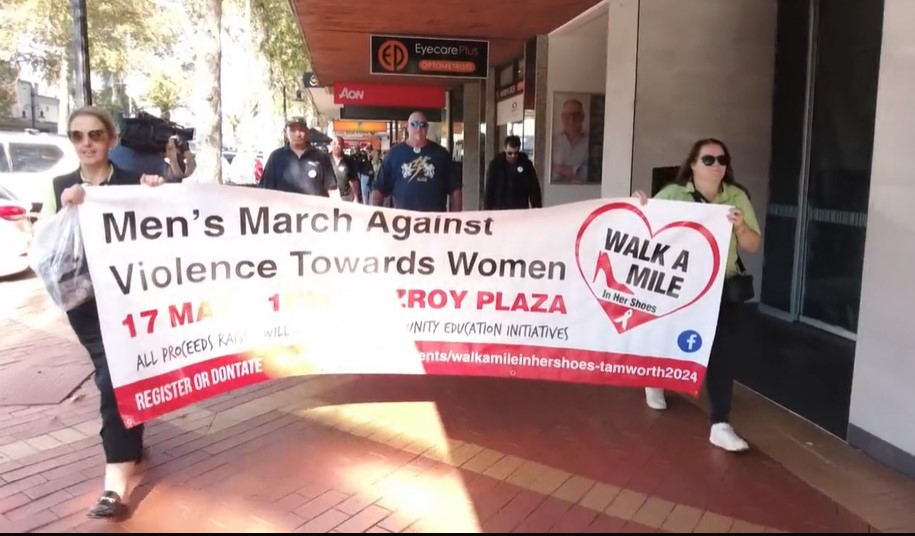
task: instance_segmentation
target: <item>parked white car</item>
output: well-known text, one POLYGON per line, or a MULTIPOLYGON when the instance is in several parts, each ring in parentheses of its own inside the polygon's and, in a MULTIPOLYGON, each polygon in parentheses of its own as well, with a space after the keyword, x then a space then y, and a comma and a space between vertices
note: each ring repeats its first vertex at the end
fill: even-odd
POLYGON ((11 192, 7 188, 0 187, 0 278, 18 274, 29 269, 28 253, 32 237, 32 227, 29 212, 31 208, 30 203, 21 201, 11 192))
POLYGON ((53 178, 74 171, 80 165, 76 151, 68 139, 63 135, 15 131, 0 131, 0 187, 7 188, 18 200, 32 204, 33 211, 38 211, 48 194, 53 178))

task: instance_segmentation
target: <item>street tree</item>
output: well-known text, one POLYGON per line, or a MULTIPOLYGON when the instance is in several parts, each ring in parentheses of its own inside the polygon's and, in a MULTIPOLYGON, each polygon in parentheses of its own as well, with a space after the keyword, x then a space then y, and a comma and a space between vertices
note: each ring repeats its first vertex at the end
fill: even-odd
MULTIPOLYGON (((142 64, 147 54, 166 56, 176 35, 171 21, 175 11, 169 0, 89 0, 87 6, 90 67, 92 73, 115 81, 115 87, 133 69, 142 64)), ((73 52, 73 32, 72 15, 69 3, 58 0, 3 0, 0 15, 0 50, 12 51, 14 61, 28 65, 42 76, 46 82, 71 93, 61 95, 61 116, 66 116, 74 87, 72 78, 73 52)))
POLYGON ((161 69, 152 73, 149 88, 145 96, 145 100, 160 110, 160 113, 171 112, 177 108, 182 102, 182 97, 186 89, 184 82, 184 78, 175 75, 181 73, 165 73, 161 69))
POLYGON ((310 60, 299 24, 291 8, 289 0, 249 0, 256 30, 258 48, 268 64, 271 88, 276 96, 282 98, 284 91, 289 99, 299 90, 304 90, 301 82, 304 73, 311 69, 310 60))
POLYGON ((10 60, 4 60, 0 59, 0 117, 6 117, 11 115, 13 105, 17 102, 16 86, 19 70, 17 64, 10 60))

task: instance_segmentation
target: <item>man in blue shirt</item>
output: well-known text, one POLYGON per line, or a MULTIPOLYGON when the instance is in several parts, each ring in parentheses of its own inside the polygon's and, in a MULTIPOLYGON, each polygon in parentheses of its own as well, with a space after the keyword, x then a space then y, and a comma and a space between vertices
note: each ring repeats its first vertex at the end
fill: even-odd
POLYGON ((408 139, 403 143, 394 146, 383 160, 380 171, 373 185, 371 204, 382 207, 385 197, 391 196, 395 208, 426 212, 458 212, 462 210, 462 177, 455 172, 450 152, 440 145, 427 138, 429 124, 423 113, 415 112, 409 117, 408 132, 408 139))

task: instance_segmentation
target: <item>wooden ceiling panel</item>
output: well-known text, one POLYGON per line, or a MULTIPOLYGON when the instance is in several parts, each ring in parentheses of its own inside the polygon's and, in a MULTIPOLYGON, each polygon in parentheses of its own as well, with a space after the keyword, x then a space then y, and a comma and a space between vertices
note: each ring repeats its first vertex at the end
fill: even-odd
MULTIPOLYGON (((384 83, 395 83, 444 86, 461 82, 454 79, 376 75, 370 75, 370 34, 346 32, 317 32, 308 39, 308 46, 312 56, 312 64, 320 84, 328 86, 338 81, 359 82, 372 81, 384 83), (319 50, 321 54, 315 54, 314 50, 319 50)), ((523 53, 524 41, 492 40, 490 44, 490 60, 495 65, 505 64, 523 53)))
POLYGON ((321 84, 328 86, 338 81, 383 81, 388 83, 450 85, 462 83, 459 79, 370 75, 370 34, 414 35, 435 37, 490 39, 490 61, 492 65, 502 65, 522 54, 525 41, 539 34, 548 33, 596 4, 600 0, 527 0, 523 2, 504 0, 438 0, 434 2, 421 2, 417 0, 349 0, 343 3, 336 0, 291 0, 305 38, 315 72, 321 84))
POLYGON ((597 3, 597 0, 437 0, 433 2, 414 0, 349 0, 345 2, 326 0, 293 0, 307 31, 344 31, 362 33, 385 33, 476 38, 496 38, 525 40, 539 33, 548 33, 597 3))

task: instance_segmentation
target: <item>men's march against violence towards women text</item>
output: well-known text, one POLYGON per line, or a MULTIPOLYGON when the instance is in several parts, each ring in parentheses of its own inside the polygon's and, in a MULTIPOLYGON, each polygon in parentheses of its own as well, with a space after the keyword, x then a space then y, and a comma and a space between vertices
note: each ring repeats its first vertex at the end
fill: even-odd
POLYGON ((340 372, 479 375, 640 386, 653 385, 694 393, 701 384, 707 352, 697 346, 698 336, 712 338, 717 301, 708 291, 719 282, 721 255, 717 245, 728 236, 718 208, 660 202, 644 210, 631 201, 595 200, 539 210, 429 214, 352 204, 345 206, 326 198, 260 191, 241 200, 217 185, 166 185, 151 192, 96 190, 79 210, 90 264, 96 288, 106 343, 137 358, 110 364, 123 416, 138 423, 199 400, 258 381, 291 375, 340 372), (368 346, 339 335, 342 318, 360 318, 377 329, 368 346), (678 343, 684 318, 696 334, 684 351, 678 343), (169 188, 182 188, 182 201, 176 204, 169 188))

